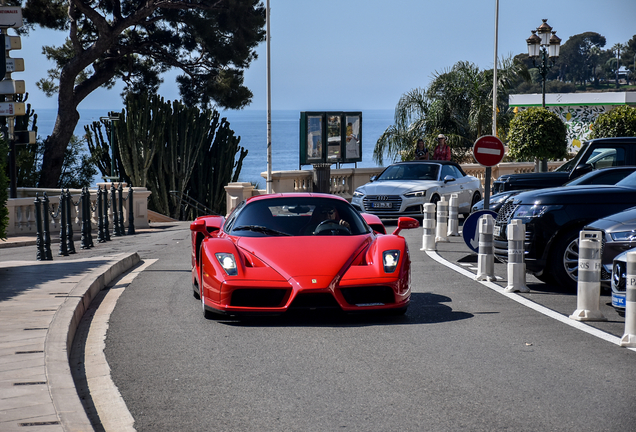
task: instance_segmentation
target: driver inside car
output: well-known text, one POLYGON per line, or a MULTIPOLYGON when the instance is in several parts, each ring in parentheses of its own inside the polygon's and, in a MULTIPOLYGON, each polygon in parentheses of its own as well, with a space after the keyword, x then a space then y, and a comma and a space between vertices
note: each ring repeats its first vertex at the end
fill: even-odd
POLYGON ((310 221, 301 231, 301 235, 310 235, 315 234, 315 230, 322 224, 327 224, 331 222, 350 230, 350 224, 340 217, 338 210, 334 207, 329 206, 329 207, 322 206, 320 207, 316 207, 313 213, 310 221))

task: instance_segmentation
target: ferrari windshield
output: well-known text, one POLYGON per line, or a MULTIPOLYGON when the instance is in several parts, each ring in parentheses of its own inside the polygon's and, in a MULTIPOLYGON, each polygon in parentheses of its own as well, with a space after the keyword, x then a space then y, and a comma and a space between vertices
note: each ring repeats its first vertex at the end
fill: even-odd
POLYGON ((440 165, 433 163, 411 163, 407 164, 397 164, 387 167, 378 177, 375 181, 390 180, 438 180, 439 175, 440 165))
POLYGON ((254 200, 244 205, 229 217, 224 229, 229 234, 239 236, 259 237, 266 236, 303 236, 326 235, 357 235, 369 233, 371 230, 364 220, 349 203, 336 199, 312 197, 282 197, 268 199, 254 200))

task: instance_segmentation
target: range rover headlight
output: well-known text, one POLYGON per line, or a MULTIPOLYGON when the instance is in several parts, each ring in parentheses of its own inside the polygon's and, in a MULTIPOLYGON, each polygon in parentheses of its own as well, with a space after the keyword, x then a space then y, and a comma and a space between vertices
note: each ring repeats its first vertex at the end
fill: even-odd
POLYGON ((233 276, 237 275, 237 268, 235 258, 233 254, 227 253, 216 253, 215 255, 217 260, 228 275, 233 276))
POLYGON ((549 205, 536 204, 532 205, 519 205, 510 219, 520 219, 524 224, 530 222, 533 218, 539 217, 548 212, 560 209, 563 205, 549 205))
POLYGON ((399 261, 400 251, 398 250, 389 250, 383 252, 383 264, 385 273, 393 273, 396 269, 399 261))

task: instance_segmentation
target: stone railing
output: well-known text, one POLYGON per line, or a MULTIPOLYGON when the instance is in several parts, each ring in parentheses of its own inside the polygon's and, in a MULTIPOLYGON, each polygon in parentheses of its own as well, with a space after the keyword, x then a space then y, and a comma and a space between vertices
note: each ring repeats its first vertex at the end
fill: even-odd
MULTIPOLYGON (((7 204, 9 215, 9 224, 7 228, 7 236, 36 235, 36 224, 34 199, 37 193, 41 198, 45 191, 49 199, 50 213, 56 213, 60 202, 61 189, 33 188, 18 188, 17 193, 18 197, 8 199, 7 204)), ((134 224, 135 228, 149 228, 148 219, 147 200, 151 193, 145 187, 133 187, 133 200, 134 224)), ((73 221, 73 228, 76 233, 81 231, 81 221, 78 215, 78 209, 75 205, 79 200, 81 193, 81 189, 69 189, 72 196, 71 216, 73 221)), ((128 193, 128 188, 123 188, 124 226, 128 225, 129 203, 127 199, 128 193)), ((49 215, 50 230, 52 231, 60 229, 60 217, 54 218, 49 215)), ((97 188, 90 189, 91 197, 91 207, 96 208, 97 188)), ((92 211, 91 222, 93 227, 97 228, 98 215, 92 211)), ((110 226, 112 227, 113 216, 112 207, 109 211, 110 226)), ((110 188, 110 183, 104 183, 99 186, 106 185, 110 188)))
MULTIPOLYGON (((385 167, 375 167, 371 168, 364 168, 334 169, 330 170, 330 193, 340 196, 350 201, 356 188, 369 182, 371 177, 380 173, 385 167)), ((272 193, 291 192, 311 192, 313 188, 313 170, 295 170, 291 171, 272 171, 272 193)), ((252 196, 265 194, 265 190, 255 189, 251 183, 239 182, 229 184, 225 187, 226 191, 227 214, 241 201, 252 196)), ((508 174, 534 172, 535 166, 533 162, 514 162, 500 164, 491 169, 491 182, 501 175, 508 174)), ((480 179, 483 190, 485 179, 485 168, 478 164, 462 164, 462 168, 467 174, 472 175, 480 179)), ((552 171, 564 162, 548 162, 548 169, 552 171)), ((262 177, 266 178, 266 173, 261 173, 262 177)))

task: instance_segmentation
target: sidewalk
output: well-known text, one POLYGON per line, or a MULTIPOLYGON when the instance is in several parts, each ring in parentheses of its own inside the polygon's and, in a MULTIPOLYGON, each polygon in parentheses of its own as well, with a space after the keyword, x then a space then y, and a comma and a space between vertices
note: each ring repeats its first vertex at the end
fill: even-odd
MULTIPOLYGON (((36 261, 35 237, 12 237, 0 243, 0 431, 65 431, 93 430, 77 393, 70 369, 69 360, 70 350, 79 321, 97 293, 140 261, 139 251, 149 244, 165 224, 157 224, 157 229, 138 230, 135 236, 112 237, 110 242, 95 243, 95 247, 82 251, 76 241, 76 255, 57 256, 58 246, 52 239, 51 249, 53 261, 36 261)), ((184 227, 183 223, 169 224, 184 227)))

